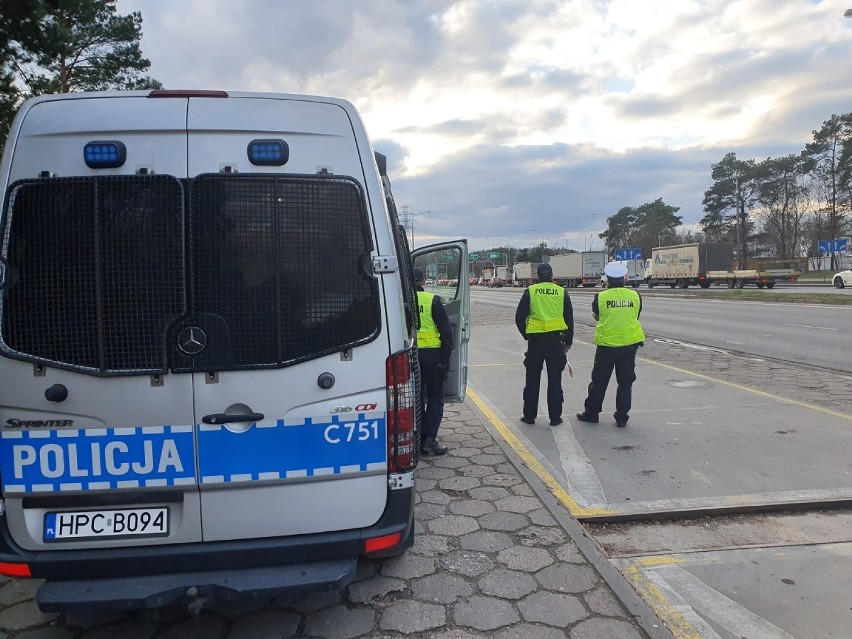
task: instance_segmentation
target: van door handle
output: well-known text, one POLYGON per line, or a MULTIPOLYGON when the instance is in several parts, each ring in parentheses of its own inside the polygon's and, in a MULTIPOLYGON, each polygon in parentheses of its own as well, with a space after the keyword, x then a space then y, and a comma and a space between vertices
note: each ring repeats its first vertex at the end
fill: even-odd
POLYGON ((236 414, 230 414, 220 413, 218 414, 212 414, 202 417, 202 422, 206 424, 219 424, 243 422, 255 422, 264 419, 264 414, 260 413, 236 414))

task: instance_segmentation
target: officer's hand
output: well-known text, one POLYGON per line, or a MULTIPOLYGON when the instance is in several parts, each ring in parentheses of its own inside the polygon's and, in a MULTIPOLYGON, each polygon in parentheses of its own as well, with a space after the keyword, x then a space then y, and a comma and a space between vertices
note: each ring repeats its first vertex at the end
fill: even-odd
POLYGON ((450 364, 442 363, 436 367, 436 372, 442 381, 446 381, 448 375, 449 365, 450 364))

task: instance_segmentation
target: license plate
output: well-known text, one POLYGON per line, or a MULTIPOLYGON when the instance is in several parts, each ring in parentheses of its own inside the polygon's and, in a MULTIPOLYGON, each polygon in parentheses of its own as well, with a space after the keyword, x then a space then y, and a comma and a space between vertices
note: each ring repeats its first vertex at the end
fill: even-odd
POLYGON ((169 509, 165 507, 146 508, 82 511, 49 512, 45 514, 44 525, 44 538, 46 542, 69 540, 92 539, 123 537, 152 537, 169 535, 169 509))

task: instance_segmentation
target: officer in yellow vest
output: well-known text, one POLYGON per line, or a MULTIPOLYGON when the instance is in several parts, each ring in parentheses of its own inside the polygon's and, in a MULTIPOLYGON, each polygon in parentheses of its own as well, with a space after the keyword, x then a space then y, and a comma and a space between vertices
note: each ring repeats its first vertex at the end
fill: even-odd
POLYGON ((645 336, 639 320, 642 305, 640 295, 634 290, 624 287, 628 269, 620 262, 610 262, 603 271, 607 277, 607 290, 595 295, 592 306, 593 315, 597 321, 595 336, 596 352, 587 396, 583 412, 576 415, 578 420, 590 423, 597 423, 609 381, 614 369, 617 381, 616 410, 613 416, 617 426, 622 428, 627 425, 632 401, 632 386, 635 379, 635 361, 638 347, 644 345, 645 336))
POLYGON ((528 287, 522 296, 516 311, 515 319, 517 328, 528 343, 524 361, 526 372, 523 396, 523 414, 521 421, 528 424, 534 424, 537 415, 542 368, 546 362, 548 379, 547 394, 548 413, 551 427, 562 423, 563 394, 561 384, 562 373, 567 365, 567 351, 572 347, 574 331, 573 311, 570 298, 563 287, 552 282, 552 266, 543 262, 537 266, 538 283, 528 287))
POLYGON ((444 382, 447 376, 453 344, 450 320, 439 296, 424 290, 425 274, 423 268, 414 268, 420 319, 420 327, 417 333, 418 356, 423 386, 421 393, 422 438, 421 454, 445 455, 448 449, 437 441, 438 430, 443 417, 444 401, 444 382))

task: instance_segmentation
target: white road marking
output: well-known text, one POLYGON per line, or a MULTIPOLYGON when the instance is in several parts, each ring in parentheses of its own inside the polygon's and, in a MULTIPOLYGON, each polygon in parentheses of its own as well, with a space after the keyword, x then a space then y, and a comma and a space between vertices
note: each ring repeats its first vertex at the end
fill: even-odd
POLYGON ((585 507, 593 503, 598 504, 607 504, 607 499, 605 493, 592 464, 577 441, 568 418, 562 424, 552 429, 553 435, 559 451, 563 471, 566 478, 568 491, 577 503, 585 507))
POLYGON ((838 328, 824 327, 807 325, 795 324, 786 324, 786 326, 803 328, 821 330, 834 331, 838 331, 838 328))
POLYGON ((667 606, 671 608, 686 620, 692 628, 698 632, 701 639, 722 639, 713 629, 693 608, 681 595, 674 590, 658 572, 656 568, 643 567, 638 570, 643 576, 659 590, 663 597, 667 606))
MULTIPOLYGON (((683 599, 690 607, 735 635, 755 639, 796 639, 791 635, 706 584, 682 567, 675 565, 661 565, 650 569, 649 578, 657 585, 667 585, 683 599), (655 577, 661 580, 661 584, 655 577)), ((702 637, 715 637, 719 635, 705 635, 702 629, 702 637)))

